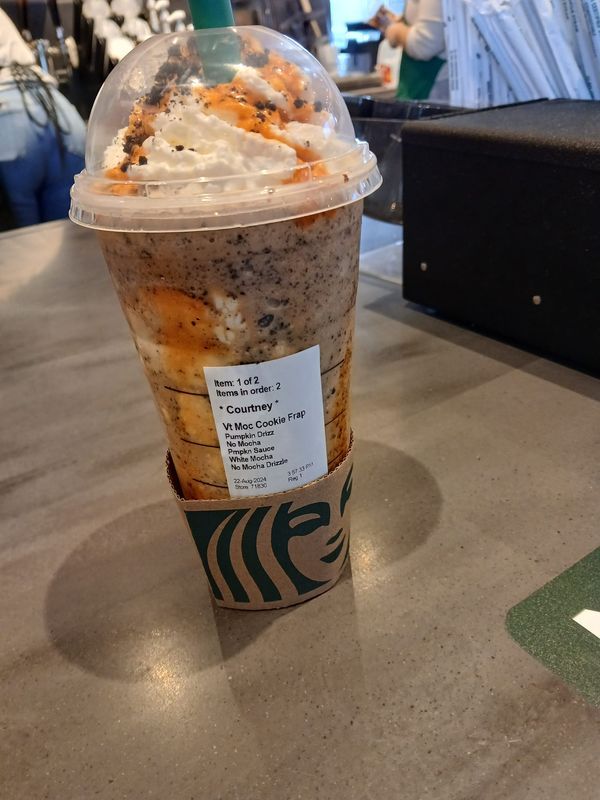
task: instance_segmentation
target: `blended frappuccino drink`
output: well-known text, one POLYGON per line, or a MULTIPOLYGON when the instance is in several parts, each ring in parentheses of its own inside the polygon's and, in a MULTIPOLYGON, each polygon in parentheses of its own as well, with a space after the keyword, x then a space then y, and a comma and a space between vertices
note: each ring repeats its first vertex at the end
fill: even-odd
POLYGON ((131 235, 113 232, 100 233, 103 250, 168 433, 170 447, 184 494, 189 498, 228 497, 228 487, 204 374, 205 366, 248 364, 273 360, 319 345, 328 465, 330 469, 347 453, 350 441, 349 388, 361 207, 359 202, 326 214, 241 229, 200 233, 131 235))
POLYGON ((375 162, 366 145, 355 141, 349 117, 338 91, 317 61, 295 43, 263 28, 239 29, 157 36, 130 54, 109 77, 92 113, 86 172, 76 178, 71 217, 98 230, 102 249, 165 426, 174 463, 185 498, 212 499, 271 493, 303 485, 333 470, 350 447, 349 388, 362 200, 380 184, 375 162))

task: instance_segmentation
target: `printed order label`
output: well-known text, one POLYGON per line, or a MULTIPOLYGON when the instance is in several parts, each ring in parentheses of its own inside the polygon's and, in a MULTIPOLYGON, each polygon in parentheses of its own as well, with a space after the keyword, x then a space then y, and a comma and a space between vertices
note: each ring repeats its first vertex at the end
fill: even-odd
POLYGON ((320 368, 320 348, 315 346, 298 353, 278 359, 261 363, 226 367, 205 367, 204 372, 224 463, 229 490, 232 497, 257 496, 289 490, 306 484, 327 474, 328 469, 320 368))

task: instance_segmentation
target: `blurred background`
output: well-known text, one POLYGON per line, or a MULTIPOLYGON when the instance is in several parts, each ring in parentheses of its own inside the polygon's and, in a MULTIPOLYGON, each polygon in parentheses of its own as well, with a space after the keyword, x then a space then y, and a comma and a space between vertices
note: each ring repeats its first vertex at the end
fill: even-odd
MULTIPOLYGON (((237 25, 260 24, 277 30, 300 42, 323 63, 345 96, 358 136, 367 140, 379 159, 385 185, 367 201, 366 214, 386 222, 402 223, 401 131, 404 121, 527 102, 541 98, 600 99, 600 18, 597 0, 502 0, 388 0, 383 7, 378 0, 233 0, 237 25)), ((100 85, 119 61, 139 43, 158 33, 185 30, 191 23, 187 0, 0 0, 0 231, 66 216, 72 175, 83 168, 85 124, 100 85)))
MULTIPOLYGON (((68 193, 73 174, 82 170, 85 142, 85 125, 98 90, 111 70, 137 44, 158 33, 184 30, 192 25, 186 0, 2 0, 0 7, 0 143, 0 231, 65 217, 68 205, 68 193)), ((324 63, 342 90, 352 96, 379 94, 393 99, 398 78, 401 49, 388 46, 381 31, 367 21, 378 6, 368 0, 237 0, 233 5, 237 25, 262 25, 281 31, 301 43, 324 63)), ((400 3, 392 1, 391 7, 401 13, 400 3)))
MULTIPOLYGON (((186 0, 47 0, 2 0, 0 5, 34 52, 37 63, 55 78, 61 90, 74 104, 84 119, 88 116, 98 87, 117 62, 137 44, 155 33, 184 29, 191 22, 186 0)), ((383 73, 377 69, 378 50, 383 38, 382 33, 367 23, 379 5, 371 0, 233 0, 234 10, 237 25, 261 24, 284 33, 301 43, 323 61, 342 87, 354 90, 369 88, 381 89, 383 73)), ((402 0, 390 0, 388 7, 400 15, 404 5, 402 0)), ((387 88, 394 88, 392 76, 387 72, 387 88)), ((392 60, 400 64, 399 50, 392 60)))

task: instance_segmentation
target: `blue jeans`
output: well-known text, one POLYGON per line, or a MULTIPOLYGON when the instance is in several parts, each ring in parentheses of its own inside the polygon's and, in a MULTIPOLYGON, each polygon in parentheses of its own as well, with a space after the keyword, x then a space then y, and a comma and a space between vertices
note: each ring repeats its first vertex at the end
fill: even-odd
POLYGON ((23 105, 23 99, 14 84, 2 83, 0 89, 0 178, 17 226, 25 226, 66 217, 68 213, 70 188, 75 174, 84 168, 85 124, 76 110, 56 88, 51 89, 61 126, 65 131, 62 151, 52 124, 48 122, 42 109, 28 96, 27 100, 30 111, 43 126, 36 125, 28 116, 23 105))

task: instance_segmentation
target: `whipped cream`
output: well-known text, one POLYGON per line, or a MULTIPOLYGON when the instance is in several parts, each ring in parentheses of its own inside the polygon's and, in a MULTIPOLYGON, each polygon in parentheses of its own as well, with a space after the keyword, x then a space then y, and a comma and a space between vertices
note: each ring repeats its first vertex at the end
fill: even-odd
MULTIPOLYGON (((130 179, 138 181, 173 181, 207 179, 206 189, 210 191, 217 188, 209 179, 231 176, 248 176, 247 186, 265 186, 268 182, 267 174, 276 173, 278 182, 289 181, 298 165, 297 148, 310 149, 316 160, 326 159, 344 152, 349 147, 335 136, 333 120, 325 113, 311 115, 321 123, 288 121, 283 128, 267 125, 266 134, 248 131, 236 125, 239 119, 231 107, 220 108, 218 104, 208 106, 192 94, 175 94, 169 101, 167 108, 152 119, 153 135, 142 141, 143 163, 129 165, 127 173, 130 179)), ((282 92, 276 90, 252 67, 242 65, 235 75, 235 85, 241 85, 254 96, 281 109, 289 107, 291 100, 282 92)), ((107 170, 122 164, 127 128, 119 131, 113 142, 105 151, 104 166, 107 170)))
POLYGON ((154 121, 155 134, 144 141, 143 147, 148 162, 143 166, 132 165, 128 171, 133 180, 174 180, 256 174, 266 171, 292 173, 296 165, 296 153, 292 146, 238 128, 214 114, 203 113, 198 104, 190 103, 186 100, 172 104, 170 111, 159 114, 154 121))
POLYGON ((249 90, 266 100, 272 102, 279 108, 285 108, 288 102, 287 97, 281 92, 277 91, 265 80, 261 77, 255 68, 247 66, 243 66, 236 72, 235 81, 243 84, 249 90))
POLYGON ((287 124, 283 137, 287 141, 293 146, 306 147, 317 154, 321 160, 341 155, 348 150, 348 142, 337 137, 333 128, 333 122, 330 117, 323 126, 310 123, 303 123, 292 121, 287 124))

